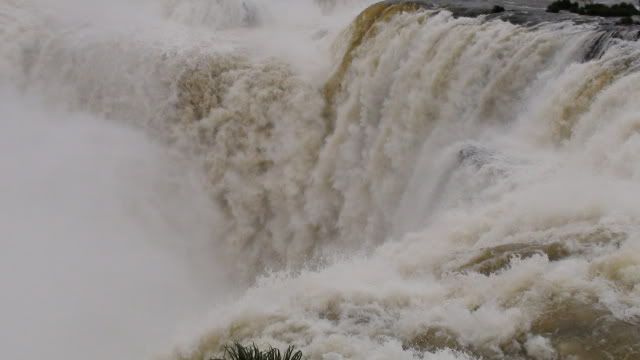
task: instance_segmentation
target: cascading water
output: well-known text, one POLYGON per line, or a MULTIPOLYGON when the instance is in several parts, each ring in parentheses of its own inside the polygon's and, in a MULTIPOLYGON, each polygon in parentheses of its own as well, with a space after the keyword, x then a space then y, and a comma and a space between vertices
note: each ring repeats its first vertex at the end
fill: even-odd
POLYGON ((139 358, 155 353, 170 359, 211 359, 230 341, 300 347, 309 359, 632 359, 640 357, 640 236, 639 139, 640 51, 635 30, 608 24, 541 17, 515 23, 519 14, 465 16, 418 1, 392 1, 369 5, 367 1, 263 1, 139 0, 92 7, 81 1, 0 0, 0 87, 4 106, 0 164, 4 170, 2 202, 3 293, 13 294, 0 301, 9 323, 0 334, 10 358, 32 358, 52 349, 49 358, 139 358))

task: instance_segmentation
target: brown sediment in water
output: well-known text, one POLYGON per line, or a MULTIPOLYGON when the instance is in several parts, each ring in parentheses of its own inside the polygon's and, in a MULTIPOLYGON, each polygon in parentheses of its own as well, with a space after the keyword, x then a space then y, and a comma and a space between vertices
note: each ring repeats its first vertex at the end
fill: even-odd
POLYGON ((323 92, 326 103, 325 116, 328 120, 329 124, 333 123, 335 115, 334 105, 335 97, 341 90, 344 77, 352 62, 356 56, 355 52, 362 43, 376 35, 376 24, 382 21, 387 22, 394 16, 400 13, 407 12, 414 12, 419 10, 425 8, 425 4, 420 2, 411 1, 401 2, 395 2, 385 1, 370 6, 357 16, 349 29, 351 35, 348 46, 335 72, 325 84, 323 92))
POLYGON ((444 328, 432 327, 403 343, 403 349, 413 349, 421 351, 428 351, 433 352, 442 349, 454 349, 460 351, 465 351, 464 347, 458 343, 457 336, 452 332, 444 328))
POLYGON ((535 242, 529 243, 517 242, 480 249, 478 254, 474 256, 464 264, 456 268, 455 272, 476 272, 486 275, 493 274, 508 268, 513 258, 525 259, 537 255, 545 255, 551 261, 561 260, 573 255, 583 255, 597 248, 607 246, 618 248, 627 237, 627 233, 613 231, 604 227, 596 227, 591 231, 583 233, 569 233, 562 236, 556 241, 547 243, 541 242, 535 242))
POLYGON ((441 327, 432 327, 403 343, 404 350, 412 349, 422 352, 435 352, 446 349, 449 349, 464 353, 470 354, 476 358, 486 359, 533 360, 540 360, 533 357, 527 356, 525 348, 526 336, 522 334, 516 338, 508 340, 500 344, 479 344, 475 345, 462 342, 460 337, 454 332, 448 329, 441 327))
POLYGON ((531 332, 549 338, 560 359, 572 359, 589 360, 610 359, 623 360, 640 359, 640 323, 638 319, 622 320, 617 318, 608 310, 598 303, 586 303, 575 301, 568 301, 557 304, 553 304, 532 324, 531 332))
POLYGON ((556 142, 559 142, 568 139, 572 136, 574 126, 580 115, 584 113, 588 110, 594 99, 601 91, 615 80, 616 74, 609 69, 605 69, 584 83, 584 84, 574 96, 572 101, 566 103, 560 114, 560 119, 554 123, 553 135, 556 142))
POLYGON ((166 137, 183 151, 198 157, 204 168, 210 197, 220 209, 219 215, 226 225, 218 231, 225 234, 219 236, 231 258, 249 253, 261 255, 251 258, 251 264, 237 264, 237 277, 246 282, 254 281, 253 275, 267 268, 280 269, 287 263, 301 263, 312 250, 313 241, 300 241, 294 246, 284 246, 298 236, 306 240, 313 238, 312 225, 306 225, 280 231, 283 226, 274 224, 290 214, 297 213, 303 206, 303 189, 308 185, 307 176, 313 166, 325 135, 325 124, 321 114, 324 103, 313 86, 305 83, 292 72, 289 65, 276 61, 254 63, 242 56, 225 54, 206 56, 185 64, 186 69, 177 76, 173 110, 165 126, 166 137), (280 143, 289 132, 300 134, 283 149, 273 151, 273 144, 280 143), (243 191, 237 191, 240 182, 243 187, 243 191), (273 240, 277 231, 278 241, 273 240))
POLYGON ((514 257, 525 259, 531 257, 537 254, 544 254, 552 261, 560 260, 570 255, 569 249, 564 245, 559 243, 539 244, 507 244, 485 249, 480 254, 464 265, 459 268, 458 271, 474 271, 486 275, 494 273, 507 268, 514 257))
POLYGON ((443 349, 452 349, 484 358, 498 358, 518 360, 541 360, 540 355, 531 353, 527 345, 529 339, 538 335, 549 342, 552 359, 581 360, 593 360, 610 359, 623 360, 640 359, 640 323, 638 319, 624 320, 617 318, 603 306, 594 301, 565 300, 551 303, 533 322, 529 330, 497 346, 472 345, 462 343, 459 337, 451 330, 439 327, 430 328, 403 343, 403 348, 431 352, 443 349))

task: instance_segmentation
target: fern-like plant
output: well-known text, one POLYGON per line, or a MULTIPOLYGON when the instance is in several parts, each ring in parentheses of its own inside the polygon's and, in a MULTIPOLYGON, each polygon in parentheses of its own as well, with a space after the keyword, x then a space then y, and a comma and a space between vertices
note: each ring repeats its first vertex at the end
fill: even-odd
POLYGON ((260 350, 255 344, 248 346, 244 346, 238 342, 230 345, 226 345, 224 348, 224 354, 222 359, 211 359, 214 360, 301 360, 303 357, 302 351, 297 350, 297 352, 293 346, 289 346, 283 354, 279 349, 271 347, 267 350, 260 350))

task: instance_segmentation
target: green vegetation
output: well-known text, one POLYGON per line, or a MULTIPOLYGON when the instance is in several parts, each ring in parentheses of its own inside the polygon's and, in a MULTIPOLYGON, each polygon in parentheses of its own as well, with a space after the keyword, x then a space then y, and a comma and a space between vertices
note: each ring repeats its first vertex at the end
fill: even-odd
POLYGON ((235 344, 225 346, 223 358, 219 359, 211 359, 214 360, 301 360, 303 356, 301 351, 296 351, 293 346, 289 346, 283 354, 279 349, 270 347, 268 350, 261 350, 254 344, 250 346, 244 346, 238 343, 233 343, 235 344))
POLYGON ((557 13, 562 10, 563 10, 582 15, 608 17, 629 17, 635 15, 640 15, 640 12, 632 4, 623 2, 618 4, 614 4, 610 6, 603 4, 588 4, 581 6, 576 2, 572 2, 569 0, 556 0, 547 7, 547 12, 557 13))

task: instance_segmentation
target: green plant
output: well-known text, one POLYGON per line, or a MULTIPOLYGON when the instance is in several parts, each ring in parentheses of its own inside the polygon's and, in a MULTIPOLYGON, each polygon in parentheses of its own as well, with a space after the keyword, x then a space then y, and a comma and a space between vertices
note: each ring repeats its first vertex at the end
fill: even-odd
POLYGON ((226 345, 224 348, 224 354, 222 359, 211 359, 214 360, 301 360, 303 356, 302 352, 298 350, 296 351, 293 346, 289 346, 283 354, 278 348, 269 347, 267 350, 261 350, 254 344, 249 346, 245 346, 239 343, 235 343, 230 345, 226 345))

